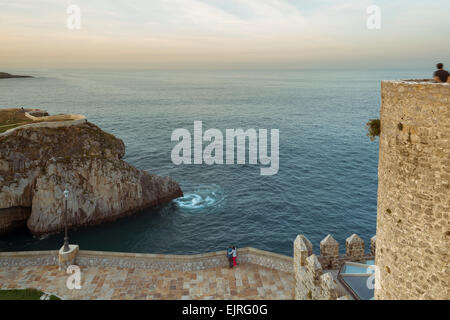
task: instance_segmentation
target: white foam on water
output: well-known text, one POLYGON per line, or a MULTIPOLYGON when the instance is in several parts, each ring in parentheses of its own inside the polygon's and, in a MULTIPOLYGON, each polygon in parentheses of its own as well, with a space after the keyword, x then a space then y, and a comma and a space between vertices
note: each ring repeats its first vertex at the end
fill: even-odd
POLYGON ((201 185, 194 187, 192 192, 186 192, 183 197, 178 198, 173 201, 177 207, 183 210, 190 211, 201 211, 205 209, 215 208, 222 205, 225 198, 223 190, 220 186, 213 184, 209 185, 201 185))

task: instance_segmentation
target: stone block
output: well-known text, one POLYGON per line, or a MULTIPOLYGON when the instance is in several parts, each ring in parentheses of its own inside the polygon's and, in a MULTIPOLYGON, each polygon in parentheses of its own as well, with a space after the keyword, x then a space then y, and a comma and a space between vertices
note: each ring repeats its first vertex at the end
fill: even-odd
POLYGON ((295 263, 299 263, 301 267, 306 264, 306 260, 312 253, 312 245, 310 241, 303 235, 298 235, 295 240, 294 243, 294 259, 295 263))
POLYGON ((346 240, 346 253, 347 257, 351 258, 355 258, 357 260, 363 257, 364 255, 364 242, 357 234, 353 234, 348 238, 346 240))
POLYGON ((325 267, 329 269, 333 268, 336 264, 336 260, 339 256, 339 245, 337 241, 330 235, 327 235, 320 243, 320 250, 321 260, 323 264, 323 267, 325 267))
POLYGON ((65 252, 64 250, 64 246, 60 248, 59 252, 58 253, 58 261, 59 269, 61 272, 61 270, 65 271, 68 266, 75 264, 75 262, 77 255, 79 251, 79 245, 71 244, 69 244, 69 250, 65 252))
POLYGON ((315 254, 311 254, 306 260, 306 266, 309 273, 315 281, 319 280, 319 277, 322 275, 323 271, 322 267, 316 255, 315 254))

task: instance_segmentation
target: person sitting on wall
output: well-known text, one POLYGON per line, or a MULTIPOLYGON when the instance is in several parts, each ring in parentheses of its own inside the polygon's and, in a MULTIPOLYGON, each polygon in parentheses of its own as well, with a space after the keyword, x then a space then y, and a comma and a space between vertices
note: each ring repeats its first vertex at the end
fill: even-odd
POLYGON ((439 83, 450 83, 450 73, 442 68, 445 66, 441 63, 438 63, 437 65, 437 69, 438 69, 434 74, 434 80, 439 83))
POLYGON ((229 246, 227 250, 227 256, 229 263, 229 267, 232 268, 233 266, 233 250, 231 246, 229 246))

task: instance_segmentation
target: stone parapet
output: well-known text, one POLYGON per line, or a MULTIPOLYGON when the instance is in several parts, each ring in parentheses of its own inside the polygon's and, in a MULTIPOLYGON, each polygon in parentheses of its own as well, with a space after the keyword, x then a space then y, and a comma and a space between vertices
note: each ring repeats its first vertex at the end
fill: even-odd
POLYGON ((11 252, 0 252, 0 267, 13 267, 36 266, 43 266, 58 265, 58 250, 53 250, 51 251, 33 251, 11 252))
MULTIPOLYGON (((203 254, 183 255, 149 254, 108 252, 102 251, 97 251, 79 250, 74 261, 76 265, 95 267, 99 266, 108 267, 137 268, 158 270, 183 271, 190 271, 207 269, 219 267, 228 267, 228 262, 225 251, 212 252, 203 254)), ((252 264, 261 266, 280 271, 292 273, 293 258, 286 256, 253 248, 238 248, 238 254, 237 259, 239 264, 252 264)), ((58 251, 31 251, 29 252, 0 252, 0 266, 18 266, 41 265, 58 265, 58 251)))

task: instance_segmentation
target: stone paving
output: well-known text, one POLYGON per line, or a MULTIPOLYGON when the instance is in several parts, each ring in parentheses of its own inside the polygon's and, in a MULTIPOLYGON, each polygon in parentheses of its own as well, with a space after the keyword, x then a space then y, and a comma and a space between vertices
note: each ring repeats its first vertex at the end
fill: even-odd
POLYGON ((70 275, 58 270, 56 266, 1 267, 0 272, 0 289, 27 288, 35 288, 51 294, 55 294, 64 299, 197 299, 289 299, 293 299, 293 291, 294 281, 292 273, 283 272, 251 264, 246 264, 231 268, 217 268, 204 270, 184 272, 178 271, 159 271, 155 270, 111 267, 81 267, 81 289, 69 290, 66 285, 67 280, 70 275))

